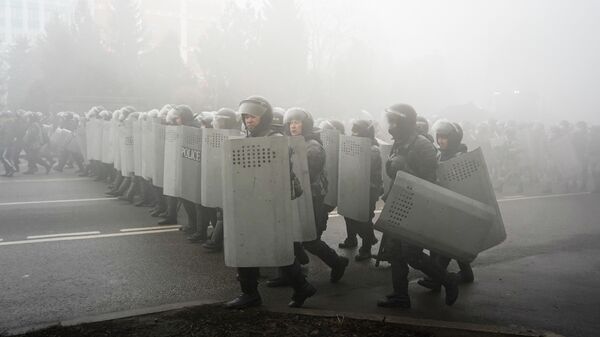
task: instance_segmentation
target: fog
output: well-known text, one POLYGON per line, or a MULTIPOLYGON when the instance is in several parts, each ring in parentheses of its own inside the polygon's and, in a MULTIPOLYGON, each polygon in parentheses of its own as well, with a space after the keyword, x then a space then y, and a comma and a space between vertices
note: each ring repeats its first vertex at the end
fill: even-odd
POLYGON ((421 115, 479 122, 491 118, 502 120, 539 121, 549 124, 565 119, 598 123, 600 118, 596 111, 596 95, 600 88, 600 48, 597 18, 600 11, 600 2, 591 0, 573 2, 532 0, 524 1, 382 1, 368 2, 356 0, 308 1, 176 1, 169 5, 155 1, 108 1, 88 2, 80 0, 70 9, 59 14, 61 19, 49 19, 40 35, 27 37, 33 59, 25 62, 18 52, 18 35, 3 45, 3 81, 6 109, 83 110, 84 106, 115 101, 132 104, 141 109, 157 108, 167 102, 189 104, 196 110, 215 110, 223 106, 234 106, 247 95, 259 94, 271 99, 277 107, 303 106, 316 116, 350 119, 364 109, 378 118, 385 107, 398 102, 410 103, 421 115), (33 74, 13 73, 21 68, 14 59, 25 63, 33 74), (178 21, 169 25, 156 22, 156 14, 178 21), (99 61, 95 62, 89 54, 95 38, 102 47, 93 49, 99 61), (111 6, 102 18, 97 7, 106 2, 111 6), (71 44, 65 43, 59 35, 71 30, 71 44), (86 23, 96 33, 86 36, 86 23), (180 47, 180 59, 175 55, 176 45, 180 47), (72 61, 79 55, 85 62, 72 61), (57 82, 65 90, 57 92, 57 82), (97 102, 91 102, 88 97, 98 97, 97 102), (63 32, 55 26, 65 24, 63 32), (92 12, 90 21, 83 19, 92 12), (61 68, 69 63, 71 69, 61 68))

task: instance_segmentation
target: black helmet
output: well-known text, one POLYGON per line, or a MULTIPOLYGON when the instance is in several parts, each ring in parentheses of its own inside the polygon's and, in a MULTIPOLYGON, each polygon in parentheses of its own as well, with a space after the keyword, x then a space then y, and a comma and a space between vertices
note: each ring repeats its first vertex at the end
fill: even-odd
POLYGON ((376 138, 375 137, 375 129, 373 123, 373 121, 361 119, 357 119, 352 121, 352 127, 351 129, 352 135, 360 137, 364 137, 372 139, 376 138))
POLYGON ((289 127, 290 123, 294 120, 302 122, 302 133, 304 136, 308 135, 313 132, 314 121, 312 115, 308 112, 301 108, 296 107, 288 109, 285 113, 284 118, 284 130, 286 135, 290 133, 289 127))
POLYGON ((436 137, 436 142, 438 137, 443 137, 448 139, 449 148, 455 148, 459 146, 462 141, 463 135, 463 131, 461 127, 457 123, 453 123, 446 120, 438 120, 433 127, 436 137))
POLYGON ((340 121, 336 120, 327 120, 322 122, 319 126, 321 129, 325 130, 329 129, 333 130, 337 130, 340 134, 344 135, 345 133, 345 128, 344 124, 340 121))
POLYGON ((389 127, 388 131, 395 139, 399 139, 407 136, 411 133, 416 129, 417 117, 416 111, 412 106, 405 104, 399 103, 401 104, 395 104, 386 109, 386 117, 389 127))
POLYGON ((284 108, 278 107, 274 107, 273 110, 273 117, 272 126, 275 127, 283 128, 284 122, 284 116, 286 112, 284 108))
POLYGON ((249 115, 256 116, 261 118, 260 123, 251 133, 256 134, 260 134, 266 130, 271 128, 273 119, 273 109, 271 105, 264 97, 258 96, 251 96, 240 102, 238 109, 239 114, 240 114, 245 125, 244 115, 249 115))
POLYGON ((190 125, 194 119, 194 115, 190 107, 186 105, 178 105, 167 113, 166 121, 170 124, 175 124, 177 118, 181 119, 182 125, 190 125))
POLYGON ((419 134, 423 135, 428 134, 429 130, 429 123, 427 119, 425 117, 421 116, 417 116, 416 122, 416 126, 419 133, 419 134))
POLYGON ((237 115, 235 111, 231 109, 227 108, 220 108, 216 113, 213 120, 212 124, 215 129, 240 129, 240 123, 237 115))

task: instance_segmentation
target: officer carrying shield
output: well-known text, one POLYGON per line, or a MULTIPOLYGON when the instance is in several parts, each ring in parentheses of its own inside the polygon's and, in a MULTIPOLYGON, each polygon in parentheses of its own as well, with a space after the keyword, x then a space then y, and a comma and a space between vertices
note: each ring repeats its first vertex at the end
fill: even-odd
MULTIPOLYGON (((240 103, 239 109, 246 131, 248 137, 258 137, 281 136, 281 134, 273 131, 271 127, 273 115, 273 110, 271 105, 265 98, 258 96, 251 96, 240 103)), ((238 267, 238 277, 242 291, 241 295, 225 304, 226 308, 244 308, 254 306, 258 306, 262 304, 262 300, 258 290, 259 267, 238 267)), ((316 289, 306 280, 305 276, 302 272, 298 262, 295 259, 292 264, 284 267, 280 267, 280 274, 289 280, 294 290, 291 302, 287 306, 294 307, 301 307, 306 299, 312 296, 316 293, 316 289)))
MULTIPOLYGON (((396 104, 386 109, 386 118, 389 125, 388 131, 394 139, 393 147, 389 158, 386 164, 386 172, 391 179, 395 179, 397 172, 401 170, 431 182, 436 182, 437 156, 437 151, 431 142, 417 133, 416 124, 417 114, 412 106, 405 104, 396 104)), ((412 246, 396 238, 386 241, 387 254, 392 268, 392 280, 394 292, 378 302, 378 306, 385 307, 396 307, 408 309, 411 305, 408 293, 408 280, 409 266, 422 271, 431 279, 443 285, 445 289, 446 305, 452 305, 458 297, 458 276, 447 272, 445 268, 441 268, 431 257, 423 252, 423 248, 412 246)))
MULTIPOLYGON (((441 162, 449 160, 467 152, 468 150, 466 145, 462 143, 463 135, 463 131, 459 124, 450 122, 445 120, 439 120, 432 126, 435 133, 436 141, 439 147, 438 161, 441 162)), ((474 279, 472 268, 468 262, 457 261, 460 269, 460 280, 465 283, 472 283, 474 279)), ((425 278, 418 281, 418 284, 426 288, 436 291, 441 290, 441 284, 433 281, 432 279, 425 278)), ((451 260, 450 258, 433 253, 430 253, 431 257, 436 259, 437 263, 443 268, 447 268, 451 260)))

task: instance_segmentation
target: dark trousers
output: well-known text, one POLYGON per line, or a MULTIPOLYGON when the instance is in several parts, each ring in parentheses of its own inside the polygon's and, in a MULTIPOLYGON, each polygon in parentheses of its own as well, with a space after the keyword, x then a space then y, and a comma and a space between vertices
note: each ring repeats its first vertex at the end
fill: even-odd
MULTIPOLYGON (((256 294, 258 291, 257 287, 258 287, 259 267, 242 267, 238 268, 237 267, 239 280, 242 292, 245 294, 256 294)), ((307 282, 298 262, 294 261, 295 262, 291 265, 283 267, 279 267, 279 273, 288 280, 289 280, 295 291, 299 291, 305 286, 307 282)))
POLYGON ((50 164, 41 158, 40 149, 32 148, 30 148, 26 150, 26 158, 28 162, 28 167, 30 171, 35 171, 37 170, 37 166, 38 164, 43 166, 47 168, 50 164))
POLYGON ((349 218, 344 218, 345 220, 349 239, 355 238, 356 234, 362 239, 362 245, 360 250, 368 251, 370 252, 372 245, 376 242, 376 238, 374 232, 374 226, 372 220, 375 215, 376 200, 370 201, 369 217, 369 221, 363 222, 359 221, 349 218))
POLYGON ((408 296, 408 280, 409 266, 413 268, 421 271, 431 279, 440 284, 445 284, 447 277, 446 269, 441 267, 435 260, 435 259, 424 253, 422 248, 415 247, 401 242, 396 239, 390 239, 389 244, 390 260, 392 272, 392 281, 395 294, 404 296, 408 296))
POLYGON ((198 220, 198 218, 196 210, 196 206, 197 205, 192 202, 182 198, 179 198, 180 202, 181 201, 184 208, 188 217, 188 226, 193 227, 195 227, 198 220))
POLYGON ((302 244, 305 249, 312 254, 318 257, 326 264, 330 267, 336 266, 339 262, 339 257, 335 250, 331 248, 321 239, 322 233, 326 230, 328 217, 327 209, 323 202, 323 197, 313 197, 313 206, 316 226, 317 228, 317 238, 312 241, 303 242, 302 244))
POLYGON ((178 199, 180 198, 169 196, 165 196, 166 200, 167 217, 171 220, 176 220, 177 218, 177 213, 178 199))
MULTIPOLYGON (((217 208, 212 208, 203 206, 199 204, 196 204, 197 221, 195 227, 196 233, 200 234, 202 239, 207 240, 207 230, 209 225, 213 225, 213 233, 215 233, 217 225, 217 208)), ((221 241, 222 239, 222 226, 221 228, 221 241)))
POLYGON ((8 147, 0 147, 0 161, 4 167, 6 173, 10 173, 16 171, 16 169, 13 164, 9 158, 9 151, 8 147))

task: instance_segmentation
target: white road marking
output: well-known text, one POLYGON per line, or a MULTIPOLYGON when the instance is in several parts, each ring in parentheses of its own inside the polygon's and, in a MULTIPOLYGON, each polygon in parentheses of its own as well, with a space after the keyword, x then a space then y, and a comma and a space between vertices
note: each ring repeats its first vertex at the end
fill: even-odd
POLYGON ((169 225, 167 226, 159 226, 151 227, 133 228, 129 228, 121 229, 120 232, 131 232, 144 231, 151 230, 170 229, 177 228, 177 229, 181 228, 181 225, 169 225))
MULTIPOLYGON (((573 196, 586 195, 590 195, 592 192, 578 192, 576 193, 554 194, 550 195, 530 196, 511 196, 496 200, 500 203, 516 201, 541 199, 556 198, 573 196)), ((336 212, 331 212, 329 217, 338 217, 341 215, 336 212)), ((376 214, 382 213, 382 209, 378 209, 373 212, 376 214)))
POLYGON ((82 232, 74 233, 54 234, 45 235, 27 236, 27 240, 34 239, 40 239, 57 237, 78 236, 91 235, 100 234, 100 232, 98 231, 93 231, 89 232, 82 232))
POLYGON ((84 236, 62 237, 41 239, 28 240, 16 241, 0 242, 0 246, 19 245, 37 243, 51 242, 62 241, 67 241, 80 240, 113 237, 128 236, 137 235, 152 234, 170 232, 178 231, 178 229, 166 229, 164 230, 158 230, 138 232, 117 233, 105 234, 92 235, 84 236))
POLYGON ((119 198, 113 197, 105 197, 103 198, 96 198, 80 199, 58 200, 35 201, 20 202, 16 202, 0 203, 0 206, 9 206, 22 205, 35 204, 58 203, 81 202, 102 201, 115 200, 119 198))
POLYGON ((0 180, 0 184, 4 183, 8 184, 9 183, 24 183, 45 182, 53 182, 74 181, 78 181, 87 180, 91 181, 90 178, 65 178, 63 179, 58 178, 54 179, 26 179, 16 180, 12 179, 8 180, 2 179, 4 180, 0 180))

